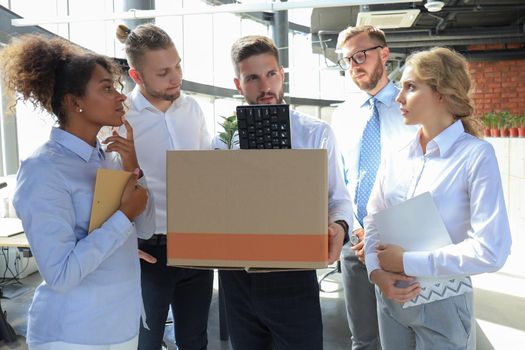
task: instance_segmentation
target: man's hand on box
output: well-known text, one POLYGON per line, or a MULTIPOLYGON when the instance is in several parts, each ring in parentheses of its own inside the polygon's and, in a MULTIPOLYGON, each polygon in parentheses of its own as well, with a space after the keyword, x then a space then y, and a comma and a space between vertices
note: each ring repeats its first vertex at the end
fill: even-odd
POLYGON ((333 223, 328 226, 328 263, 331 264, 339 259, 343 244, 345 233, 341 225, 336 223, 333 223))

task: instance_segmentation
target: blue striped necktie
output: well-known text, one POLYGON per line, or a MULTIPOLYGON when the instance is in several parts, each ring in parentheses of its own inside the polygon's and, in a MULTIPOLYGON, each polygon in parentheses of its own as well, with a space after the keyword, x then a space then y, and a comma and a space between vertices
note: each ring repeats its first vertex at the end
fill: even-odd
POLYGON ((366 208, 372 188, 374 184, 381 157, 381 136, 379 115, 377 107, 377 100, 373 97, 369 99, 369 104, 371 108, 372 114, 365 127, 361 143, 358 170, 358 176, 356 192, 357 218, 360 224, 363 225, 363 219, 367 214, 366 208))

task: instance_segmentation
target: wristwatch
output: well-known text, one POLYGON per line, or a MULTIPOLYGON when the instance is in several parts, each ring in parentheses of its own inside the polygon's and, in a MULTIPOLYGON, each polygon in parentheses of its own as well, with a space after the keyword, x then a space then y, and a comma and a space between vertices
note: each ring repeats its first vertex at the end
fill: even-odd
POLYGON ((354 233, 353 232, 350 236, 349 240, 351 245, 351 246, 355 246, 356 245, 361 241, 358 235, 354 233))

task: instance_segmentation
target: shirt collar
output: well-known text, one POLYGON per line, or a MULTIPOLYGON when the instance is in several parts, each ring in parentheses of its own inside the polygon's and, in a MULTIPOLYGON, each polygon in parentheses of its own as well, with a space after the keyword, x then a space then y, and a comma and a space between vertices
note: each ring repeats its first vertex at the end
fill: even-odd
MULTIPOLYGON (((159 110, 147 100, 141 92, 137 84, 131 93, 131 100, 133 104, 135 109, 139 112, 141 112, 146 109, 159 112, 160 113, 164 113, 159 110)), ((175 99, 168 109, 169 110, 175 107, 175 108, 179 107, 182 103, 183 99, 182 91, 180 95, 176 100, 175 99)))
POLYGON ((444 130, 431 141, 436 143, 439 149, 441 157, 445 156, 452 146, 457 140, 464 132, 464 128, 462 123, 459 119, 444 130))
POLYGON ((395 99, 398 93, 398 89, 391 80, 374 96, 369 94, 365 94, 364 98, 361 104, 362 107, 366 105, 371 98, 375 98, 376 100, 380 102, 387 107, 391 107, 392 104, 395 103, 395 99))
MULTIPOLYGON (((461 120, 457 120, 452 124, 431 140, 427 145, 427 154, 435 149, 439 151, 439 156, 444 157, 451 148, 452 146, 464 132, 464 128, 461 120)), ((415 136, 405 147, 409 147, 410 154, 414 155, 421 149, 419 140, 420 140, 421 129, 419 129, 415 136)))
POLYGON ((61 145, 76 154, 85 161, 88 162, 94 154, 98 154, 98 159, 105 159, 105 154, 98 140, 96 147, 92 147, 87 143, 76 136, 66 131, 56 127, 53 127, 51 131, 50 139, 61 145))

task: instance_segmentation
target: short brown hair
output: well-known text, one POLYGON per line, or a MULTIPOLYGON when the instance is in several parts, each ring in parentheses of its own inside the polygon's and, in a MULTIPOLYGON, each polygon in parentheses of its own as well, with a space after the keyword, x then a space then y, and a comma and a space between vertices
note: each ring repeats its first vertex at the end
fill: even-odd
POLYGON ((133 30, 122 24, 117 27, 116 34, 117 39, 125 45, 125 49, 129 64, 135 68, 139 68, 142 62, 142 58, 147 50, 155 50, 166 49, 175 46, 172 40, 166 32, 158 26, 149 23, 140 25, 133 30))
POLYGON ((231 52, 231 57, 235 72, 236 76, 239 77, 239 63, 244 60, 252 56, 261 54, 268 53, 274 56, 278 63, 279 61, 279 56, 277 48, 271 39, 265 36, 255 35, 246 36, 239 39, 232 45, 231 52))
POLYGON ((338 38, 337 48, 342 48, 347 41, 361 33, 367 33, 369 38, 376 42, 377 44, 387 48, 387 44, 384 32, 377 27, 370 25, 363 25, 361 26, 353 27, 351 26, 340 32, 338 38))

